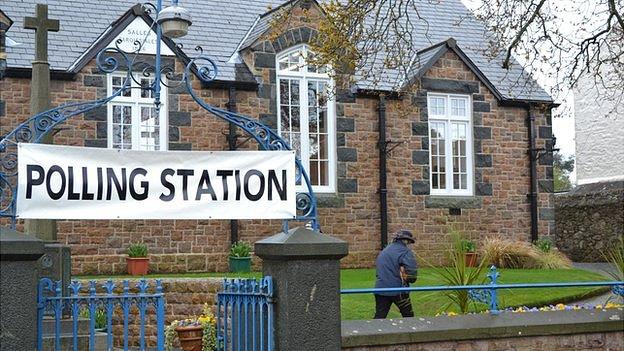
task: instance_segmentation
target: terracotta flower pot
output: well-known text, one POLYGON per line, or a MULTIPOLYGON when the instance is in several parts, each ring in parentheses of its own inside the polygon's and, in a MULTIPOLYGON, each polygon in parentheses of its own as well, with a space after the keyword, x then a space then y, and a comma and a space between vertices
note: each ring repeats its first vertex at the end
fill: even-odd
POLYGON ((202 347, 203 329, 201 325, 193 325, 189 326, 180 326, 175 328, 179 339, 182 350, 187 351, 201 351, 202 347))
POLYGON ((126 257, 127 266, 127 270, 128 274, 133 275, 147 275, 149 267, 149 258, 146 257, 142 258, 134 258, 126 257))
POLYGON ((477 265, 477 254, 474 252, 466 252, 465 255, 465 263, 467 267, 476 267, 477 265))

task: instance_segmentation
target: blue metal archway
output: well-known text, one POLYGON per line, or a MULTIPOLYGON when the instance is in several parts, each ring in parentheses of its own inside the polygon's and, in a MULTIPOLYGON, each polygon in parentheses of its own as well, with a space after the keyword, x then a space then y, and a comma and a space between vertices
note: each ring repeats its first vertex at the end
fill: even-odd
MULTIPOLYGON (((110 96, 98 100, 65 104, 33 116, 22 123, 0 140, 0 217, 9 217, 14 228, 16 223, 16 207, 18 170, 17 143, 39 143, 58 126, 70 118, 84 113, 104 105, 127 90, 131 89, 131 80, 138 82, 132 69, 140 67, 142 76, 149 77, 153 75, 155 79, 151 86, 140 88, 154 91, 156 109, 160 108, 160 83, 171 87, 183 85, 195 102, 205 110, 219 118, 240 128, 252 138, 265 150, 291 150, 290 145, 269 127, 255 119, 215 107, 202 100, 192 88, 193 76, 197 77, 202 83, 208 83, 214 80, 219 72, 215 62, 205 55, 200 47, 196 47, 199 56, 188 61, 182 79, 171 83, 174 77, 172 70, 161 68, 160 51, 161 31, 156 19, 152 23, 157 34, 157 52, 154 65, 143 61, 136 62, 143 43, 135 43, 135 51, 130 53, 120 50, 117 44, 115 48, 106 48, 99 52, 96 58, 97 67, 104 73, 118 72, 121 60, 127 68, 126 77, 123 85, 110 96), (162 80, 163 75, 167 78, 162 80)), ((307 222, 314 230, 320 230, 317 214, 317 204, 309 177, 299 158, 296 158, 296 184, 302 184, 306 191, 298 192, 296 198, 297 215, 295 219, 284 219, 283 230, 288 231, 290 220, 307 222)), ((160 0, 158 6, 144 5, 145 12, 160 11, 160 0)))

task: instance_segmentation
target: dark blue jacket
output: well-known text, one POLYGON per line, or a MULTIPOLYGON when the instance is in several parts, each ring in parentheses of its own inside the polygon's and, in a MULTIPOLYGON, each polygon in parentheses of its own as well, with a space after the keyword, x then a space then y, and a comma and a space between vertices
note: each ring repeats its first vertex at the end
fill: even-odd
MULTIPOLYGON (((376 288, 385 288, 402 287, 403 283, 400 276, 400 267, 403 266, 409 277, 407 283, 412 283, 416 281, 417 269, 417 264, 413 253, 405 243, 398 241, 390 244, 380 253, 376 261, 376 288)), ((379 295, 392 296, 400 295, 398 292, 386 292, 382 293, 378 293, 379 295)))

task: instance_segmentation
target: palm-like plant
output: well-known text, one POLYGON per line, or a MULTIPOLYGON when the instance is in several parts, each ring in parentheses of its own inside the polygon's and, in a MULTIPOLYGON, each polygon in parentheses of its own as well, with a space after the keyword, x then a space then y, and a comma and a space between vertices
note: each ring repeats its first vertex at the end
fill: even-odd
MULTIPOLYGON (((436 267, 435 270, 445 284, 449 286, 472 285, 484 284, 486 278, 484 274, 487 266, 487 259, 482 259, 480 263, 475 267, 468 267, 464 259, 464 249, 462 246, 462 238, 459 232, 452 230, 451 234, 453 245, 449 253, 449 266, 443 267, 436 267)), ((476 304, 470 298, 467 290, 448 290, 443 293, 451 300, 448 304, 444 306, 444 310, 449 310, 451 306, 456 305, 461 313, 467 313, 471 303, 476 304)))

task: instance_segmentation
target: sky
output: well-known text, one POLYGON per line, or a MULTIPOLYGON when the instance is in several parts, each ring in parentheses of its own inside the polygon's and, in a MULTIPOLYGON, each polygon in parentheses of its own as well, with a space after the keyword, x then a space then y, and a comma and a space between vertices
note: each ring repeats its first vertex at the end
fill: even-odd
MULTIPOLYGON (((573 40, 585 34, 580 28, 582 27, 591 28, 593 24, 584 22, 584 16, 588 16, 592 18, 598 18, 598 16, 591 16, 596 6, 590 2, 575 0, 557 0, 547 2, 549 10, 557 12, 558 22, 552 24, 562 33, 573 40)), ((565 90, 556 94, 552 94, 556 102, 562 105, 553 111, 553 115, 558 117, 553 118, 553 132, 556 138, 556 148, 559 148, 561 153, 567 156, 575 155, 575 130, 574 107, 574 99, 573 92, 569 90, 565 90)), ((553 85, 557 84, 555 68, 543 62, 536 70, 530 71, 532 75, 542 87, 551 93, 553 85)), ((461 0, 470 9, 476 9, 483 0, 461 0)), ((523 57, 519 57, 514 55, 519 62, 523 63, 523 57)), ((573 183, 576 178, 575 171, 571 176, 573 183)))

